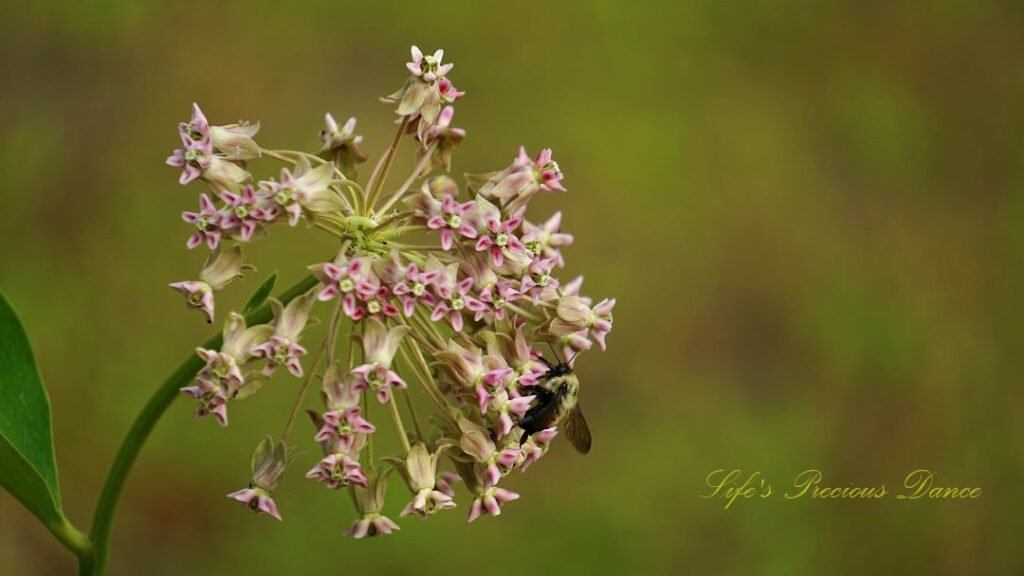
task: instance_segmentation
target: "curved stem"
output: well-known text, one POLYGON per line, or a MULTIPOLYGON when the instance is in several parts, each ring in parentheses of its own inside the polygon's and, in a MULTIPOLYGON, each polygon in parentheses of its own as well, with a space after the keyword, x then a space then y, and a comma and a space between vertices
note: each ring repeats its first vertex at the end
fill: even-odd
MULTIPOLYGON (((205 364, 194 352, 160 385, 134 420, 121 445, 106 477, 94 515, 91 537, 94 552, 91 565, 87 566, 82 562, 80 573, 95 576, 105 574, 108 560, 111 533, 117 504, 135 459, 156 423, 174 400, 180 395, 179 389, 188 384, 205 364)), ((284 305, 304 293, 317 284, 317 280, 310 275, 290 288, 278 298, 284 305)), ((269 304, 265 304, 245 317, 248 325, 264 323, 273 318, 269 304)), ((222 343, 222 335, 216 335, 202 346, 209 349, 219 349, 222 343)))
POLYGON ((52 522, 44 522, 47 528, 63 546, 72 552, 79 560, 81 574, 88 574, 93 560, 93 545, 87 536, 76 528, 67 518, 61 514, 52 522))

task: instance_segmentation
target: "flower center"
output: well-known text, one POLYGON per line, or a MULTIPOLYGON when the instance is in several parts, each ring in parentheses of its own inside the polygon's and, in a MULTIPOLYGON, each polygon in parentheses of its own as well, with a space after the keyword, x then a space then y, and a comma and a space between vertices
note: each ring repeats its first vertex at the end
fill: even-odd
POLYGON ((279 364, 284 363, 288 360, 289 356, 288 350, 290 342, 286 341, 277 347, 275 350, 273 358, 275 362, 279 364))
POLYGON ((224 378, 228 374, 230 367, 226 364, 220 364, 212 369, 212 374, 219 378, 224 378))
POLYGON ((458 295, 454 295, 451 299, 451 306, 453 310, 458 311, 462 310, 466 306, 462 297, 458 295))
POLYGON ((332 470, 330 474, 330 479, 339 483, 344 486, 350 485, 351 483, 341 464, 337 464, 332 470))
POLYGON ((505 233, 499 233, 495 239, 495 244, 503 248, 508 245, 508 235, 505 233))
POLYGON ((346 277, 340 281, 338 285, 340 290, 345 293, 351 292, 355 288, 355 284, 351 279, 346 277))
POLYGON ((190 305, 198 307, 201 303, 203 298, 203 293, 200 291, 191 293, 188 297, 188 301, 190 305))
POLYGON ((278 204, 285 205, 292 199, 293 191, 289 188, 281 188, 275 195, 275 199, 278 204))
POLYGON ((525 244, 526 248, 535 255, 540 255, 542 248, 541 243, 537 241, 532 241, 534 242, 529 242, 525 244))
POLYGON ((431 55, 425 56, 421 65, 424 74, 436 72, 438 68, 439 62, 431 55))
POLYGON ((195 225, 198 230, 202 231, 206 231, 209 226, 209 220, 208 216, 201 216, 196 220, 195 225))
POLYGON ((423 283, 417 281, 412 288, 412 294, 418 297, 423 295, 425 291, 425 287, 423 283))
POLYGON ((201 152, 196 149, 192 148, 185 151, 184 157, 185 161, 192 166, 199 167, 199 164, 202 157, 201 152))
POLYGON ((378 301, 375 300, 368 302, 367 307, 368 311, 372 314, 378 314, 381 310, 381 305, 378 301))
POLYGON ((235 215, 239 218, 243 219, 247 218, 250 212, 249 207, 245 205, 238 205, 234 210, 235 215))
POLYGON ((462 219, 460 215, 454 214, 446 214, 446 220, 450 228, 459 228, 462 223, 462 219))
POLYGON ((550 275, 545 273, 538 277, 537 284, 542 287, 546 287, 551 279, 550 275))

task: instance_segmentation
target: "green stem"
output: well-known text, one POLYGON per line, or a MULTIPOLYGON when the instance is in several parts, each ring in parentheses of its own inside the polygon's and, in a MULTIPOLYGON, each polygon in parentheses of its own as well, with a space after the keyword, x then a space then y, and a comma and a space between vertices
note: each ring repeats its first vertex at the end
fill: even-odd
POLYGON ((423 433, 419 419, 416 411, 414 403, 412 400, 410 392, 407 389, 403 395, 409 412, 411 415, 415 432, 418 440, 424 441, 425 437, 423 433))
POLYGON ((325 344, 320 347, 302 383, 280 438, 283 441, 287 440, 294 423, 297 414, 301 407, 305 395, 308 389, 310 383, 319 367, 324 355, 326 340, 325 344))
POLYGON ((406 453, 408 453, 411 449, 407 434, 397 406, 396 395, 394 392, 390 395, 389 407, 394 424, 401 443, 406 453))
POLYGON ((375 168, 367 185, 368 199, 365 206, 366 216, 372 216, 371 212, 378 199, 395 154, 410 122, 410 116, 405 116, 402 121, 396 134, 390 146, 375 168))
POLYGON ((414 372, 424 389, 435 403, 443 417, 444 417, 457 429, 457 423, 449 412, 447 404, 436 383, 431 376, 429 368, 425 361, 419 348, 407 342, 403 342, 399 349, 407 365, 414 365, 414 372), (409 357, 415 357, 418 363, 415 366, 409 357), (407 349, 413 352, 407 352, 407 349))
POLYGON ((405 182, 394 192, 391 195, 377 212, 379 214, 384 214, 412 185, 421 174, 426 175, 428 167, 431 161, 431 157, 433 152, 436 147, 436 142, 428 148, 421 159, 405 182))
MULTIPOLYGON (((134 420, 120 447, 107 476, 95 511, 91 535, 94 551, 91 564, 87 566, 85 560, 80 561, 81 574, 96 576, 106 574, 112 528, 117 504, 133 464, 147 438, 157 422, 170 405, 180 394, 180 388, 187 385, 205 364, 194 352, 160 385, 134 420)), ((317 285, 317 280, 309 275, 278 297, 284 305, 317 285)), ((272 317, 272 310, 267 303, 246 316, 247 325, 253 325, 268 322, 272 317)), ((222 343, 222 335, 216 335, 202 346, 209 349, 219 349, 222 343)))

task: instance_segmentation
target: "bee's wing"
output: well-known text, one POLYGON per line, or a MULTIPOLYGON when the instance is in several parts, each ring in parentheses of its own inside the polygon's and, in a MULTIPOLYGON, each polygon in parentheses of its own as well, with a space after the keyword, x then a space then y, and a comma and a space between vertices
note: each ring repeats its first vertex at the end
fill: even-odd
POLYGON ((566 416, 564 428, 565 433, 576 450, 582 454, 586 454, 590 451, 592 443, 591 433, 582 412, 578 402, 569 412, 566 416))

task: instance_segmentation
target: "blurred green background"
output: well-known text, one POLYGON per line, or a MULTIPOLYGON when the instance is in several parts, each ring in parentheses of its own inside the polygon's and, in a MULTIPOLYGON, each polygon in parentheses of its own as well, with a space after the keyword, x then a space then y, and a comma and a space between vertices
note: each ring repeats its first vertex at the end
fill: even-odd
MULTIPOLYGON (((467 91, 454 120, 470 134, 455 158, 455 173, 505 167, 519 146, 553 148, 570 193, 545 195, 530 210, 535 220, 562 209, 564 228, 576 235, 565 278, 584 273, 588 295, 619 298, 607 354, 586 354, 578 365, 596 449, 584 459, 559 440, 548 458, 506 484, 523 495, 500 516, 465 525, 466 505, 425 522, 405 520, 398 536, 356 542, 340 535, 353 516, 348 499, 301 478, 316 454, 304 421, 296 429, 307 455, 288 475, 277 499, 286 522, 253 516, 223 497, 247 481, 249 456, 260 436, 281 428, 297 382, 281 377, 253 399, 233 407, 229 429, 191 419, 192 403, 178 400, 160 423, 130 476, 115 526, 111 574, 580 574, 659 573, 760 574, 1024 574, 1024 425, 1021 381, 1024 305, 1024 9, 1012 2, 678 2, 352 3, 328 2, 140 2, 22 3, 0 18, 0 61, 6 77, 0 95, 0 287, 23 318, 51 394, 62 488, 69 518, 87 527, 105 470, 132 418, 156 385, 210 331, 165 284, 195 275, 205 255, 183 248, 189 230, 177 214, 194 208, 200 185, 181 188, 163 160, 178 143, 176 127, 198 100, 214 124, 245 118, 264 123, 258 139, 269 147, 315 149, 324 111, 358 118, 367 151, 376 157, 392 136, 392 111, 375 100, 402 84, 410 44, 445 48, 456 86, 467 91), (914 468, 931 468, 941 485, 981 486, 983 497, 967 501, 787 501, 780 497, 725 503, 702 499, 705 475, 718 468, 763 472, 780 492, 802 469, 820 468, 828 485, 898 486, 914 468)), ((0 493, 0 574, 71 574, 74 560, 10 496, 0 493)), ((247 252, 261 272, 218 299, 219 311, 241 304, 263 274, 278 269, 287 285, 331 251, 329 242, 302 229, 278 230, 247 252)), ((386 509, 396 516, 406 498, 398 485, 386 509)))

